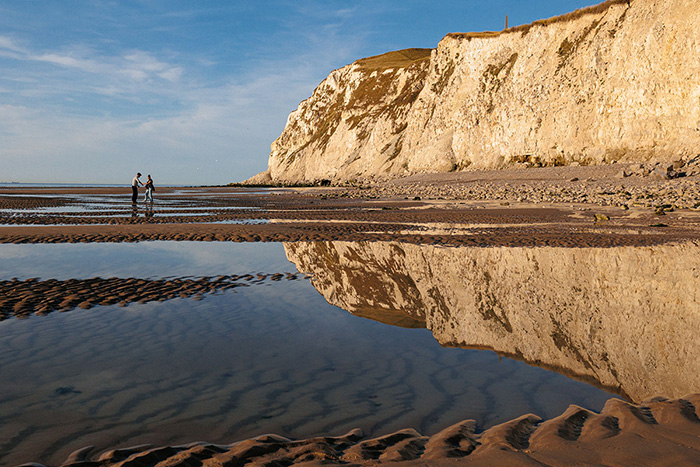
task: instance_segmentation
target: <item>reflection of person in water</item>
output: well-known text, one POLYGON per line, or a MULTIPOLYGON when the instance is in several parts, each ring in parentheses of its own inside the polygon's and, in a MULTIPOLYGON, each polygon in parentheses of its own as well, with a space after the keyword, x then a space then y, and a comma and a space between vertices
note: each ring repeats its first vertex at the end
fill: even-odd
POLYGON ((153 208, 152 201, 151 199, 151 203, 147 204, 146 207, 145 217, 148 218, 152 218, 153 216, 153 208))
POLYGON ((145 185, 146 190, 144 200, 144 202, 148 202, 153 203, 153 199, 152 194, 154 190, 154 184, 150 175, 151 174, 147 175, 147 181, 145 185))

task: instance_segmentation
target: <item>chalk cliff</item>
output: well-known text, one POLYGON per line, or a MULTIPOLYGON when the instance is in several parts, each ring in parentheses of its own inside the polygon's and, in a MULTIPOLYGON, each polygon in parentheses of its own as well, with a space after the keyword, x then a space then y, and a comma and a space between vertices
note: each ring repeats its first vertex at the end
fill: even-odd
POLYGON ((392 324, 415 325, 423 321, 441 344, 489 349, 618 389, 637 402, 653 396, 679 397, 700 387, 700 272, 696 259, 700 253, 700 245, 692 243, 651 247, 591 248, 452 248, 385 242, 317 242, 284 244, 287 256, 301 272, 313 274, 312 283, 328 302, 356 314, 392 324))
POLYGON ((547 165, 608 163, 614 161, 669 161, 700 153, 700 20, 700 11, 695 0, 611 0, 600 5, 559 17, 494 33, 448 34, 434 50, 412 49, 364 59, 335 71, 290 115, 284 131, 272 145, 267 171, 254 177, 253 181, 291 182, 388 178, 423 172, 441 172, 474 168, 496 168, 519 162, 547 165))

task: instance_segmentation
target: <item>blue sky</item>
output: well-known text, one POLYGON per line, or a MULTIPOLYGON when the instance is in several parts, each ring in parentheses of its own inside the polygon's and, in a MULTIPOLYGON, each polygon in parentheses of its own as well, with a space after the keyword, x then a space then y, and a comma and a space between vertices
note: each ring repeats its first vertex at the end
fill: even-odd
POLYGON ((313 0, 231 1, 219 0, 2 0, 0 8, 0 182, 99 183, 129 183, 136 171, 152 174, 157 184, 223 184, 242 180, 266 169, 271 142, 282 132, 288 116, 332 70, 364 57, 411 47, 433 48, 446 33, 502 29, 506 13, 511 26, 557 15, 599 2, 580 0, 451 0, 447 1, 387 0, 330 1, 313 0))

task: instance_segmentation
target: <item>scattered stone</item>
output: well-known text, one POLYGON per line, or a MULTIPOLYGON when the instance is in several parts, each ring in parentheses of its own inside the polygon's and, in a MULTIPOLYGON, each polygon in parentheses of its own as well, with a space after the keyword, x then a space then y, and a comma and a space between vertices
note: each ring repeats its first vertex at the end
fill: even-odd
POLYGON ((668 172, 660 167, 656 167, 658 168, 653 169, 648 177, 652 180, 667 180, 670 178, 668 172))

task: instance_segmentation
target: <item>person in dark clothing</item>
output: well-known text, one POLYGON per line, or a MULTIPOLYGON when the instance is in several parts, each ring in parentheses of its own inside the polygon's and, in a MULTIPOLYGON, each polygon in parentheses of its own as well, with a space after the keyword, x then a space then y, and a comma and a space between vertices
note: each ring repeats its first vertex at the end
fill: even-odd
POLYGON ((136 204, 137 203, 138 193, 138 186, 144 184, 138 179, 141 175, 141 173, 137 173, 136 177, 133 178, 132 183, 132 204, 136 204))

